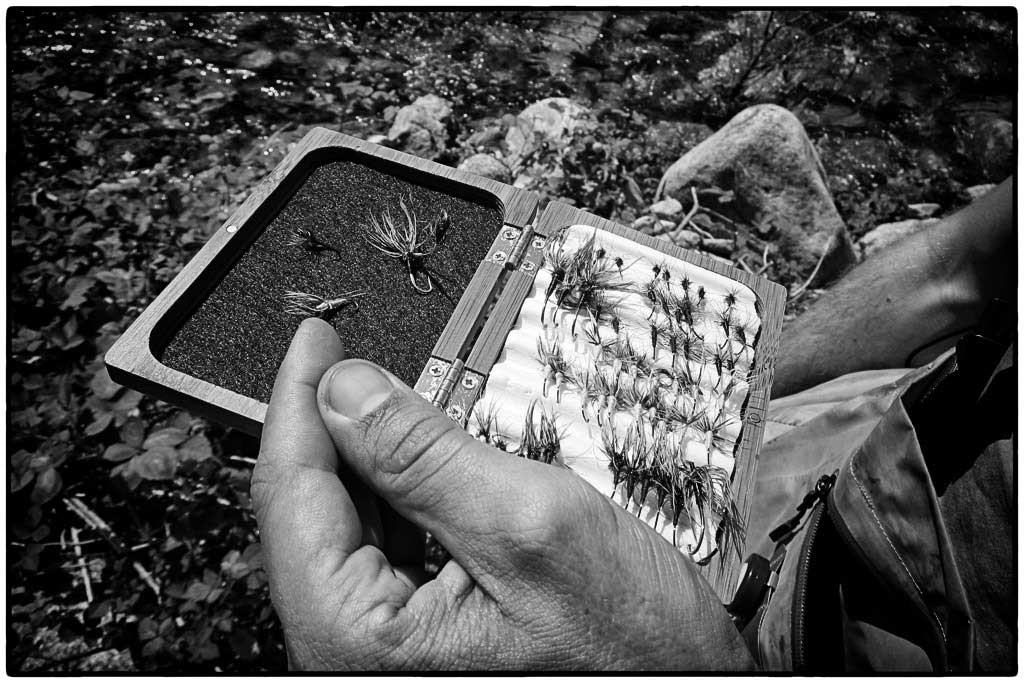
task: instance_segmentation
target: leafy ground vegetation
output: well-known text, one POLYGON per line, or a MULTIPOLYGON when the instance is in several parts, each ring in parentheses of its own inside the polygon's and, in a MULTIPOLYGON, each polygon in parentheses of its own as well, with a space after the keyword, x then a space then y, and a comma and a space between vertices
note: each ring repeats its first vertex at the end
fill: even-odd
POLYGON ((1015 17, 1011 12, 710 12, 568 15, 542 13, 105 13, 10 10, 7 15, 9 124, 8 373, 8 671, 128 669, 155 671, 278 671, 286 665, 280 630, 271 607, 247 489, 256 442, 112 383, 103 368, 102 354, 308 128, 319 124, 364 138, 386 134, 398 108, 428 93, 453 102, 441 162, 454 165, 472 153, 482 133, 540 98, 565 95, 593 110, 598 125, 556 158, 559 197, 628 223, 652 199, 661 173, 704 131, 718 127, 748 104, 772 101, 795 110, 820 148, 836 203, 855 238, 878 223, 906 217, 907 203, 935 202, 946 212, 968 201, 966 186, 1002 180, 1008 170, 986 153, 985 122, 1010 115, 1014 89, 1015 17))

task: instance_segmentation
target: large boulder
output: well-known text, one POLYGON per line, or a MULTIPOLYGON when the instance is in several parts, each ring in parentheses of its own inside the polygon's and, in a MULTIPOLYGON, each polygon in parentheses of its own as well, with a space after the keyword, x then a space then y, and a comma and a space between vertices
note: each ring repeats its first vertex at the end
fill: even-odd
POLYGON ((776 241, 781 255, 790 262, 805 276, 809 276, 825 254, 812 285, 827 282, 857 260, 853 245, 827 188, 826 175, 817 153, 798 119, 786 109, 773 105, 757 105, 741 112, 719 130, 685 154, 665 172, 657 193, 684 199, 690 185, 711 185, 733 192, 735 209, 743 221, 752 225, 758 234, 776 241))
POLYGON ((502 161, 489 154, 483 153, 477 153, 465 159, 459 164, 458 169, 470 172, 480 176, 496 180, 500 182, 507 183, 511 182, 511 171, 502 161))
POLYGON ((411 104, 401 108, 397 113, 388 134, 388 140, 400 146, 410 153, 426 158, 433 159, 446 150, 448 137, 446 121, 452 113, 451 102, 432 94, 420 97, 411 104))
POLYGON ((554 97, 541 100, 530 105, 517 116, 514 124, 509 129, 505 138, 507 151, 506 158, 509 166, 515 167, 527 156, 547 143, 549 149, 559 150, 565 147, 571 140, 574 132, 588 115, 588 110, 566 98, 554 97))

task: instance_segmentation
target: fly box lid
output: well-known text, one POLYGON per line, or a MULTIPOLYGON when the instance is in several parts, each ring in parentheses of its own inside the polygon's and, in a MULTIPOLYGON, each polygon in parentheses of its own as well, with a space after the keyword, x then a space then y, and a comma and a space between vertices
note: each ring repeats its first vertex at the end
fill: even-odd
POLYGON ((784 289, 697 252, 687 251, 556 201, 539 214, 536 194, 323 129, 315 129, 304 138, 109 350, 105 361, 114 380, 256 435, 260 432, 277 369, 301 318, 319 313, 336 327, 350 356, 367 358, 390 370, 475 436, 509 452, 572 469, 696 560, 724 602, 728 602, 739 570, 742 540, 781 326, 784 289))

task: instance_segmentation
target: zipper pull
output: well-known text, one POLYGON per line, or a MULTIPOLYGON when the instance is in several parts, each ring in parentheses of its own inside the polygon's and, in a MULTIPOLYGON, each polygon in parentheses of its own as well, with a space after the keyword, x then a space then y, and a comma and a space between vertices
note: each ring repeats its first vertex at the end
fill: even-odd
POLYGON ((834 484, 836 479, 836 474, 824 475, 820 477, 811 491, 806 494, 797 508, 797 514, 771 531, 769 535, 771 541, 778 543, 783 538, 792 533, 797 527, 806 511, 813 507, 820 500, 824 500, 834 484))

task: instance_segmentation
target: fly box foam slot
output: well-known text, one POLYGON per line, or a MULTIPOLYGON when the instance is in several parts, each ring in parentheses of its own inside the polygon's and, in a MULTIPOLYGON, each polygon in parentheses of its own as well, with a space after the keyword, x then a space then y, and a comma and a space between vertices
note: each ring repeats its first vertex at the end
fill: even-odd
POLYGON ((731 483, 749 386, 748 377, 757 352, 757 340, 761 325, 753 291, 734 280, 611 233, 577 224, 550 238, 544 261, 466 426, 470 433, 522 453, 525 431, 536 431, 542 414, 553 423, 558 439, 557 462, 577 473, 593 487, 612 498, 698 562, 709 560, 718 547, 721 518, 733 514, 731 483), (556 300, 570 285, 551 287, 559 255, 566 260, 588 251, 608 288, 601 296, 606 310, 596 313, 585 304, 567 305, 556 300), (686 359, 668 335, 687 335, 702 348, 700 360, 686 359), (677 320, 676 310, 660 301, 683 302, 686 296, 693 303, 692 324, 677 320), (619 463, 618 483, 609 450, 610 444, 630 444, 625 465, 619 463), (704 501, 691 493, 695 482, 684 480, 684 472, 705 469, 697 478, 705 484, 704 501), (675 496, 664 474, 655 476, 658 467, 676 477, 675 496), (599 382, 618 388, 608 394, 594 395, 599 382), (617 355, 615 348, 632 350, 634 361, 617 355), (557 357, 563 372, 553 372, 551 356, 557 357), (722 321, 743 328, 739 335, 722 321), (528 430, 528 415, 533 415, 534 429, 528 430), (652 299, 645 294, 651 287, 658 293, 652 299), (725 362, 716 368, 714 354, 725 362))

